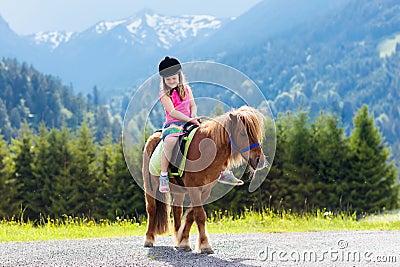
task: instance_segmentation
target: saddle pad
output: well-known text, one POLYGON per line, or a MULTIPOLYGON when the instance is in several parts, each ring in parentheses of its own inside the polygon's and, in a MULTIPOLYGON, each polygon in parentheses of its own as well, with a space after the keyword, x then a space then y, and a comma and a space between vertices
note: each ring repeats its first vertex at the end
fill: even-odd
MULTIPOLYGON (((149 171, 151 175, 155 176, 159 176, 161 171, 161 158, 163 151, 164 142, 160 141, 156 147, 150 159, 149 164, 149 171)), ((196 128, 191 131, 187 137, 183 137, 183 138, 187 138, 185 145, 183 158, 180 164, 178 173, 180 177, 182 176, 185 168, 186 158, 187 152, 194 135, 198 129, 199 128, 196 128)), ((171 174, 170 172, 170 176, 172 176, 171 174)))

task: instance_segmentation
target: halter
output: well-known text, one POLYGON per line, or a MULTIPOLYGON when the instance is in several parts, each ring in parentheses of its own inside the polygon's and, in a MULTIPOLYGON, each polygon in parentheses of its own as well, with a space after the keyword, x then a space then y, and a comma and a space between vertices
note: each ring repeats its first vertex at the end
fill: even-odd
POLYGON ((243 154, 244 153, 256 147, 260 146, 260 144, 261 143, 257 142, 247 147, 243 148, 239 148, 234 142, 232 138, 232 134, 233 124, 231 120, 230 125, 230 130, 229 135, 231 147, 239 152, 243 158, 245 158, 243 154))
MULTIPOLYGON (((247 147, 243 148, 242 149, 237 146, 233 141, 231 135, 230 137, 230 141, 231 147, 239 152, 243 159, 244 159, 247 161, 249 160, 242 154, 256 147, 260 146, 260 144, 261 143, 257 142, 247 147)), ((247 179, 249 179, 251 180, 254 174, 254 172, 250 171, 248 171, 249 169, 248 165, 246 168, 247 179)))
POLYGON ((257 142, 249 146, 244 148, 240 148, 235 144, 234 143, 231 136, 230 137, 230 143, 232 147, 233 148, 242 154, 256 147, 260 146, 259 142, 257 142))

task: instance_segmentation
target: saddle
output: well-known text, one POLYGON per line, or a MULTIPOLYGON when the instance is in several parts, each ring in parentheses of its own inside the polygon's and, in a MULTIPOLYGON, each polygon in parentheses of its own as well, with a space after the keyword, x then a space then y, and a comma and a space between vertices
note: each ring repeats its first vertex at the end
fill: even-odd
MULTIPOLYGON (((186 123, 183 128, 184 132, 183 134, 179 136, 177 141, 173 148, 171 157, 169 165, 169 175, 171 178, 175 178, 180 186, 185 186, 181 178, 184 172, 186 161, 186 157, 189 146, 194 135, 198 128, 198 126, 190 123, 186 123)), ((159 176, 161 171, 161 159, 163 148, 163 141, 160 139, 150 159, 149 166, 149 170, 151 175, 155 176, 159 176)))

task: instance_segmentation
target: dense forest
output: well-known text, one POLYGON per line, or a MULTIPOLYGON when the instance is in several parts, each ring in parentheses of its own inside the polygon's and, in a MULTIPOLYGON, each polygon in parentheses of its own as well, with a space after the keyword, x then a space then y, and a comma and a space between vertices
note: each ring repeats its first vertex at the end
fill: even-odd
MULTIPOLYGON (((307 113, 303 112, 281 115, 277 121, 277 150, 271 170, 261 187, 250 195, 247 190, 247 185, 235 188, 220 200, 207 205, 207 209, 228 209, 233 212, 238 212, 246 207, 282 209, 299 211, 323 208, 353 212, 372 212, 396 208, 399 204, 399 187, 397 183, 398 174, 393 163, 389 161, 390 152, 367 107, 363 106, 354 118, 354 126, 350 136, 345 136, 343 128, 339 127, 337 117, 322 114, 315 120, 311 120, 307 113)), ((34 134, 27 123, 22 123, 18 136, 8 143, 1 137, 0 144, 0 217, 8 218, 18 215, 21 219, 40 220, 48 217, 77 216, 86 216, 94 219, 124 217, 136 218, 145 213, 144 193, 131 176, 141 177, 141 147, 135 148, 134 163, 130 174, 124 159, 121 142, 113 143, 110 134, 98 142, 85 119, 76 131, 63 126, 59 129, 46 127, 44 123, 40 124, 38 134, 34 134)))
POLYGON ((316 209, 323 209, 353 212, 370 212, 397 208, 399 204, 399 191, 398 174, 394 162, 391 158, 391 151, 378 128, 374 123, 373 115, 368 112, 368 108, 365 104, 356 114, 353 120, 353 129, 349 136, 345 136, 345 129, 341 127, 338 118, 333 115, 326 115, 322 113, 313 121, 305 111, 294 114, 288 113, 279 116, 276 125, 277 141, 275 158, 271 169, 266 179, 259 189, 249 196, 246 188, 235 188, 224 198, 212 204, 216 208, 224 207, 229 210, 239 207, 251 206, 257 209, 268 208, 274 210, 310 211, 316 209))
MULTIPOLYGON (((332 112, 338 117, 348 133, 351 129, 353 115, 363 104, 367 104, 384 136, 392 148, 393 159, 398 160, 400 156, 400 112, 398 108, 400 101, 400 46, 399 42, 400 24, 400 3, 395 0, 378 0, 370 1, 356 0, 349 2, 342 8, 308 23, 297 24, 291 29, 273 34, 253 34, 258 36, 247 44, 222 58, 221 62, 237 68, 251 77, 269 100, 273 113, 306 109, 312 117, 318 116, 320 111, 332 112)), ((239 34, 238 39, 243 37, 239 34)))
POLYGON ((24 63, 20 63, 14 59, 4 59, 0 61, 0 117, 1 133, 4 137, 8 141, 17 136, 22 123, 29 123, 34 131, 37 132, 41 123, 50 127, 59 128, 63 126, 76 130, 84 119, 87 119, 89 126, 95 133, 96 140, 100 140, 110 132, 112 133, 113 141, 117 141, 120 137, 122 121, 120 115, 112 115, 107 106, 103 105, 99 90, 94 85, 93 93, 83 96, 81 93, 76 96, 73 92, 73 88, 62 84, 60 80, 54 76, 41 74, 35 68, 24 63))

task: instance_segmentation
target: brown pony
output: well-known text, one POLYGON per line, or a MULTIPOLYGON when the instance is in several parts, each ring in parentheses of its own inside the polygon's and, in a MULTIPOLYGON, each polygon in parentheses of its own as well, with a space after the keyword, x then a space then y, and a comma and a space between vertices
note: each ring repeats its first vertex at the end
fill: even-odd
MULTIPOLYGON (((265 164, 265 158, 260 145, 264 136, 264 122, 262 114, 255 109, 247 106, 242 106, 216 118, 202 123, 193 138, 188 150, 187 161, 182 179, 186 187, 180 187, 175 179, 170 179, 170 187, 173 198, 172 205, 174 224, 174 233, 177 249, 191 250, 189 243, 189 232, 194 221, 197 225, 199 234, 198 243, 198 250, 202 253, 214 253, 209 243, 205 228, 206 216, 202 203, 210 196, 211 190, 219 177, 222 170, 228 167, 238 166, 244 162, 253 170, 263 168, 265 164), (185 194, 189 194, 190 204, 182 223, 183 205, 185 194)), ((164 233, 168 231, 170 208, 170 194, 158 192, 158 178, 149 174, 149 158, 160 138, 161 133, 154 133, 147 141, 144 148, 142 169, 146 200, 146 207, 148 218, 148 222, 144 246, 149 247, 154 245, 156 235, 164 233)))

